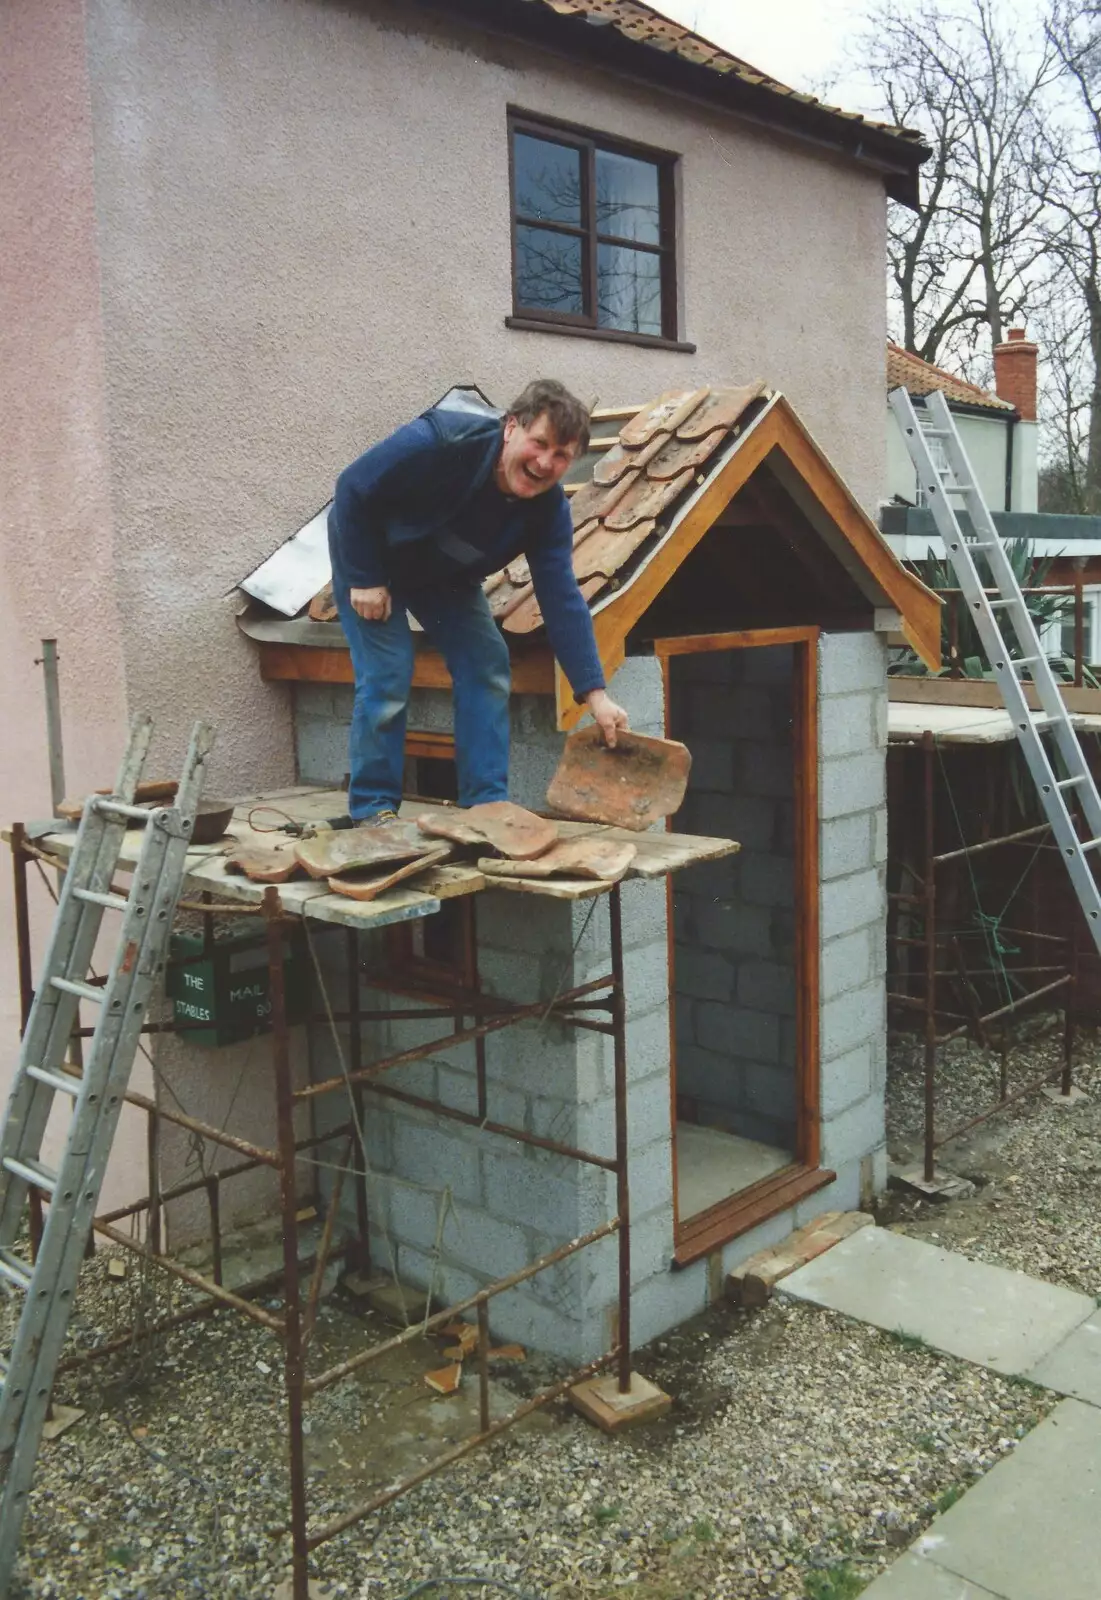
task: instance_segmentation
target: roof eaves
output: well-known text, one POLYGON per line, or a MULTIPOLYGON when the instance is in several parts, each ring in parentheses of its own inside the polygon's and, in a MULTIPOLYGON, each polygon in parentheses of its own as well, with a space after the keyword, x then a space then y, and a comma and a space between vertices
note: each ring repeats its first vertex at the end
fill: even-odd
POLYGON ((633 77, 734 113, 745 120, 788 131, 805 141, 847 156, 880 173, 890 196, 913 208, 918 204, 918 169, 931 153, 920 133, 867 119, 790 88, 666 18, 638 0, 425 0, 425 4, 504 34, 532 39, 543 47, 586 60, 622 76, 633 77))

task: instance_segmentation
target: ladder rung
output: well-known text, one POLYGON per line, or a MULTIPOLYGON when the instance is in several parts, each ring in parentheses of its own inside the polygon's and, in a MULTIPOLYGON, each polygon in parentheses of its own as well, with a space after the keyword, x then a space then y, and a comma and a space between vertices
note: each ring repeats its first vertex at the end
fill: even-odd
POLYGON ((75 1097, 79 1094, 82 1082, 82 1078, 65 1074, 54 1073, 45 1068, 35 1065, 28 1065, 25 1070, 29 1076, 51 1088, 56 1092, 63 1092, 75 1097))
POLYGON ((1082 774, 1061 780, 1058 780, 1055 787, 1060 790, 1067 788, 1073 787, 1088 781, 1089 774, 1082 774))
POLYGON ((1029 723, 1022 723, 1018 725, 1022 728, 1030 725, 1034 728, 1041 728, 1062 722, 1063 720, 1059 715, 1045 714, 1039 714, 1029 719, 1029 723))
POLYGON ((49 981, 54 987, 65 992, 73 994, 81 998, 100 1004, 104 1001, 104 989, 82 982, 54 976, 49 981))
POLYGON ((15 1157, 5 1157, 2 1164, 5 1169, 25 1182, 52 1194, 57 1188, 57 1174, 36 1160, 23 1161, 15 1157))
POLYGON ((72 892, 75 897, 92 904, 96 904, 108 909, 124 911, 131 905, 128 898, 110 893, 101 892, 75 887, 72 892))
POLYGON ((1034 664, 1044 658, 1039 655, 1033 655, 1020 658, 1013 659, 1007 664, 1014 668, 1034 664))
POLYGON ((105 797, 98 797, 91 802, 93 809, 100 814, 146 823, 148 822, 152 813, 148 809, 131 805, 105 797))
POLYGON ((1083 852, 1101 847, 1101 836, 1093 839, 1085 841, 1080 841, 1080 848, 1083 852))
POLYGON ((24 1290, 29 1287, 33 1276, 33 1268, 12 1250, 0 1247, 0 1276, 6 1279, 17 1287, 24 1290))
POLYGON ((994 599, 988 602, 991 609, 1008 607, 1015 605, 1022 605, 1025 603, 1016 597, 994 599))

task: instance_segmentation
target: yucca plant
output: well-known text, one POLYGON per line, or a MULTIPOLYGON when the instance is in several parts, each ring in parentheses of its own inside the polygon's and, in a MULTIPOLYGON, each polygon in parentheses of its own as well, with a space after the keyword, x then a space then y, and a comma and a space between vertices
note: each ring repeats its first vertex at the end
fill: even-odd
MULTIPOLYGON (((1047 628, 1073 615, 1074 605, 1072 597, 1055 593, 1036 593, 1045 585, 1054 557, 1034 557, 1031 541, 1025 538, 1006 539, 1004 549, 1019 585, 1031 591, 1025 594, 1025 603, 1037 632, 1042 636, 1047 628)), ((953 611, 954 615, 956 662, 962 675, 969 678, 992 677, 970 609, 958 598, 949 595, 942 610, 941 627, 941 673, 946 675, 950 669, 953 645, 953 611)), ((948 559, 934 556, 931 550, 925 560, 906 564, 928 587, 937 591, 958 589, 958 583, 948 559)), ((892 664, 890 670, 893 675, 926 675, 928 670, 914 652, 906 649, 892 664)), ((1058 677, 1073 679, 1073 665, 1057 651, 1049 659, 1058 677)), ((980 578, 990 587, 990 576, 980 558, 980 578)))

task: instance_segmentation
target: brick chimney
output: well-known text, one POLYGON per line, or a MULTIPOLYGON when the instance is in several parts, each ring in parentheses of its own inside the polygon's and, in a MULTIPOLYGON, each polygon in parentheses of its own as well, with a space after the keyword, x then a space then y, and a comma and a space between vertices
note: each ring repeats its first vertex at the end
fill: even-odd
POLYGON ((1007 335, 1007 341, 994 347, 995 389, 998 396, 1016 406, 1022 420, 1035 422, 1037 411, 1037 344, 1027 340, 1024 328, 1010 328, 1007 335))

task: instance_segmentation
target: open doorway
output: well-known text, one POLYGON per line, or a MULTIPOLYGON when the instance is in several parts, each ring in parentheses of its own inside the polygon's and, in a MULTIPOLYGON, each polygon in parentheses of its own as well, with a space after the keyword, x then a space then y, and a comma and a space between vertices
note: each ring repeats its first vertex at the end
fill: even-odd
POLYGON ((679 874, 670 884, 670 982, 678 1258, 703 1253, 693 1245, 729 1238, 757 1221, 817 1164, 817 766, 815 704, 816 630, 790 628, 657 642, 665 673, 667 733, 690 746, 694 758, 686 800, 675 821, 678 831, 732 837, 741 843, 739 854, 679 874))

